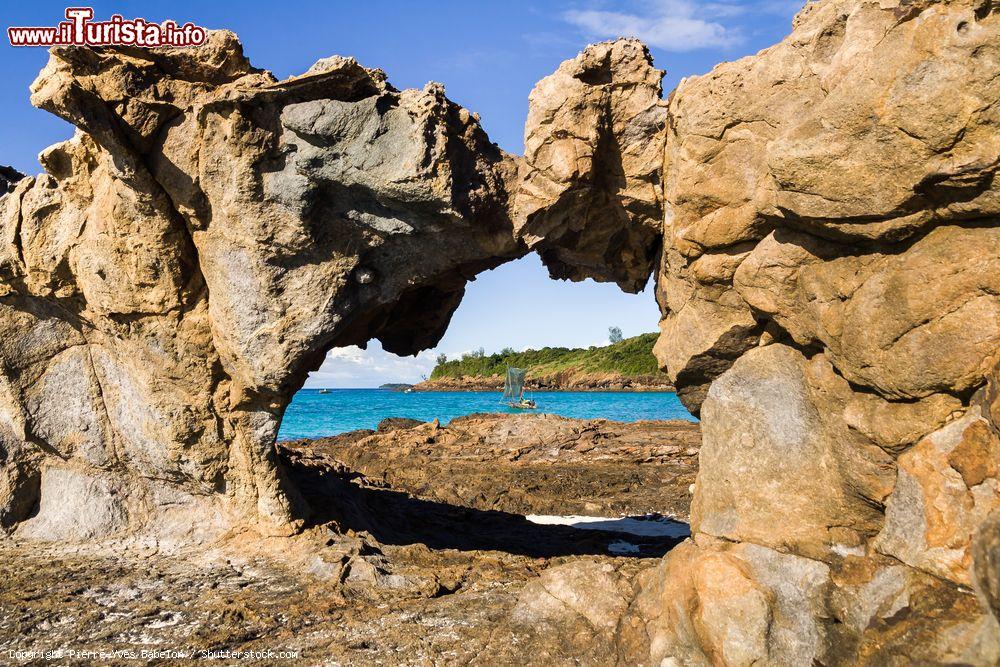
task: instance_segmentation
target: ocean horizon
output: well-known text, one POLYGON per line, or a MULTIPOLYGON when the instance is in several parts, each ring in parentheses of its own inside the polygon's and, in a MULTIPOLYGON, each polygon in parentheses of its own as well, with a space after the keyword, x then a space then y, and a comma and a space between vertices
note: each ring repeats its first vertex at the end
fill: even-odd
POLYGON ((286 410, 278 435, 279 441, 332 436, 359 429, 374 429, 381 420, 391 417, 403 417, 427 421, 438 419, 443 425, 457 417, 475 413, 552 414, 570 418, 587 419, 601 418, 624 422, 679 419, 697 421, 684 407, 674 392, 552 391, 527 392, 538 402, 538 409, 529 411, 512 409, 500 401, 500 391, 417 391, 409 393, 375 388, 309 388, 298 391, 286 410))

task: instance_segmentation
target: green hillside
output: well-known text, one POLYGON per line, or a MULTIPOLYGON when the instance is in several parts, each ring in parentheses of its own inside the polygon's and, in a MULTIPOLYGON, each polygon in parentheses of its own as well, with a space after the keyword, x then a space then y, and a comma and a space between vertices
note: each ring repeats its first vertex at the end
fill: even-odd
POLYGON ((449 360, 436 365, 430 376, 431 380, 449 377, 485 377, 504 374, 508 365, 529 370, 529 377, 547 375, 561 371, 572 370, 583 373, 617 373, 625 377, 634 376, 663 375, 659 370, 652 348, 657 338, 657 333, 646 333, 604 347, 578 348, 548 347, 537 350, 518 352, 508 349, 487 356, 482 350, 464 355, 461 359, 449 360))

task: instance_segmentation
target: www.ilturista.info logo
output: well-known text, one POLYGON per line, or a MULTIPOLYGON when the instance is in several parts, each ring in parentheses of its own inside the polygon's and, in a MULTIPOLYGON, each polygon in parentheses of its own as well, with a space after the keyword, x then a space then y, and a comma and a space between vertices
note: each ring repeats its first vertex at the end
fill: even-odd
POLYGON ((141 18, 128 20, 119 15, 114 15, 107 21, 92 21, 95 12, 89 7, 70 7, 65 10, 66 20, 53 27, 8 27, 8 35, 11 46, 60 46, 64 45, 93 46, 122 45, 144 47, 185 47, 202 45, 207 37, 207 30, 189 22, 180 27, 175 21, 167 20, 160 24, 149 22, 141 18))

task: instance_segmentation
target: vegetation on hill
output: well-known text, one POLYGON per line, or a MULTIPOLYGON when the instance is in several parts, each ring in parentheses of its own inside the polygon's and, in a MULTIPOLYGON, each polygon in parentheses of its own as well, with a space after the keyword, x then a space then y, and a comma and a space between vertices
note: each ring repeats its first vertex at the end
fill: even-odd
POLYGON ((431 381, 442 378, 483 377, 505 374, 507 366, 529 369, 528 376, 540 376, 570 370, 582 373, 616 373, 626 377, 636 376, 663 375, 651 350, 657 338, 657 333, 647 333, 602 347, 579 348, 547 347, 537 350, 526 350, 518 353, 509 348, 488 356, 482 349, 465 355, 460 359, 448 360, 442 355, 438 357, 438 362, 430 376, 431 381))

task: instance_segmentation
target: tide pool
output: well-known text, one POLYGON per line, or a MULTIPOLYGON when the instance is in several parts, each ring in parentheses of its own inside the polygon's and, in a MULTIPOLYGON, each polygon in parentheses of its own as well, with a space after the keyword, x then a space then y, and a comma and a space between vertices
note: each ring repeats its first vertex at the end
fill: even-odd
POLYGON ((672 392, 535 392, 530 394, 538 403, 540 409, 529 411, 514 410, 500 402, 500 392, 415 392, 409 393, 376 389, 332 389, 322 395, 318 389, 303 389, 296 393, 286 412, 278 434, 278 440, 325 437, 363 428, 374 429, 380 420, 390 417, 405 417, 428 421, 438 419, 444 424, 456 417, 479 412, 518 413, 546 413, 581 419, 602 418, 618 421, 662 420, 681 419, 696 421, 672 392))

